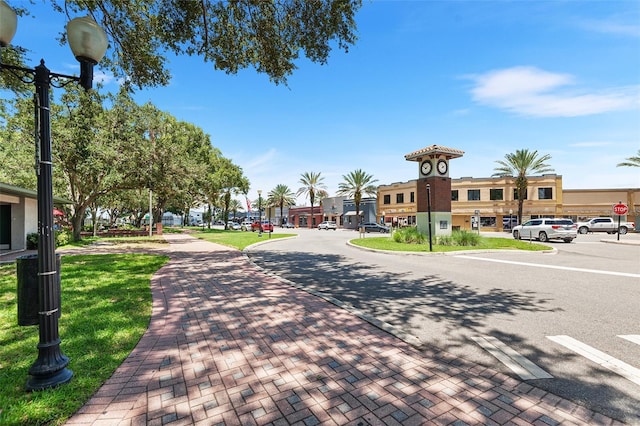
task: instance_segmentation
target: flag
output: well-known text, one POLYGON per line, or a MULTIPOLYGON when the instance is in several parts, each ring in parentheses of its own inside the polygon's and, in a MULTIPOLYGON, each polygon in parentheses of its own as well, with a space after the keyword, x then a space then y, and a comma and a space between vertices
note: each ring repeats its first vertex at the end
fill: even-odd
POLYGON ((251 210, 251 205, 250 200, 246 197, 245 196, 247 207, 247 211, 250 212, 251 210))

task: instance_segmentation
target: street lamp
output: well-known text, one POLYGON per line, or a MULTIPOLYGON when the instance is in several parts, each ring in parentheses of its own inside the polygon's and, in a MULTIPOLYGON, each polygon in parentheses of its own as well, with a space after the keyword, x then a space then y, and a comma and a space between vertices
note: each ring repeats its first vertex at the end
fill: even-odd
MULTIPOLYGON (((55 234, 53 226, 53 201, 52 168, 49 97, 50 86, 62 87, 74 81, 78 82, 86 91, 92 88, 93 66, 99 62, 105 54, 107 46, 106 34, 93 19, 88 16, 71 20, 67 25, 67 38, 73 54, 80 63, 80 77, 53 73, 46 67, 43 58, 34 69, 0 63, 0 71, 8 71, 25 83, 34 83, 36 94, 34 99, 39 125, 36 136, 40 154, 37 166, 38 233, 39 237, 38 249, 39 329, 38 357, 29 370, 30 378, 26 384, 27 391, 40 390, 57 386, 69 382, 73 375, 72 371, 66 368, 70 359, 61 352, 58 328, 58 319, 60 310, 58 281, 61 273, 57 269, 55 246, 55 234)), ((17 17, 15 12, 4 0, 0 0, 0 48, 8 46, 15 35, 17 24, 17 17)))
MULTIPOLYGON (((271 217, 272 204, 268 204, 268 223, 268 232, 269 240, 271 237, 272 230, 271 217)), ((269 203, 269 199, 267 199, 267 202, 269 203)))
POLYGON ((262 235, 262 224, 261 205, 261 196, 262 190, 258 190, 259 199, 258 200, 259 216, 258 220, 259 230, 259 237, 263 236, 262 235))

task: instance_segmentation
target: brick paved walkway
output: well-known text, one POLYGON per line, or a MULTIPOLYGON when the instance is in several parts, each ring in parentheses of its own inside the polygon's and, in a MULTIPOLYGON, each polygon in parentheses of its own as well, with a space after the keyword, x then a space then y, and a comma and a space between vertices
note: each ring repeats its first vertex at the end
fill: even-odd
POLYGON ((498 425, 617 424, 609 419, 535 387, 502 374, 432 350, 418 349, 322 299, 287 285, 255 268, 240 252, 182 235, 167 235, 173 259, 152 278, 153 312, 150 327, 133 352, 85 406, 68 421, 67 425, 418 425, 498 425))

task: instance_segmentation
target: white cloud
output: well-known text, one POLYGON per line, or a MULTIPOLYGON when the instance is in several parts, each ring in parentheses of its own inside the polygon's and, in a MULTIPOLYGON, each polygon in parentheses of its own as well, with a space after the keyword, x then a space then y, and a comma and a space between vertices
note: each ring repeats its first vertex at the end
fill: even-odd
POLYGON ((98 72, 94 72, 94 74, 93 79, 94 83, 100 83, 104 85, 108 84, 114 81, 114 77, 112 74, 108 74, 101 71, 96 71, 98 72))
POLYGON ((640 37, 640 26, 636 24, 629 24, 618 22, 611 20, 589 20, 587 21, 582 21, 578 24, 583 28, 584 28, 590 31, 608 34, 627 36, 636 37, 640 37))
POLYGON ((600 91, 590 91, 577 89, 571 90, 565 87, 570 86, 575 86, 575 78, 568 74, 553 73, 533 67, 520 66, 499 70, 495 70, 482 74, 469 77, 476 82, 471 91, 474 100, 478 103, 503 109, 520 115, 536 117, 572 117, 590 115, 633 108, 639 105, 640 91, 638 87, 613 88, 600 91))

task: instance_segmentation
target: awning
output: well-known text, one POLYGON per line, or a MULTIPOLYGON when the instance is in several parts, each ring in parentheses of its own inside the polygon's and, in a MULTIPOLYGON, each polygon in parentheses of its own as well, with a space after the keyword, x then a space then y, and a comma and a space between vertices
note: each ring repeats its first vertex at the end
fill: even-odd
POLYGON ((53 216, 65 216, 65 213, 62 211, 56 208, 54 208, 53 211, 53 216))
POLYGON ((351 211, 344 213, 344 216, 356 216, 356 212, 354 211, 351 211))

